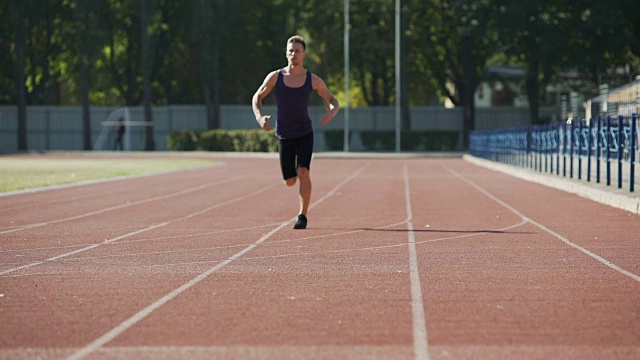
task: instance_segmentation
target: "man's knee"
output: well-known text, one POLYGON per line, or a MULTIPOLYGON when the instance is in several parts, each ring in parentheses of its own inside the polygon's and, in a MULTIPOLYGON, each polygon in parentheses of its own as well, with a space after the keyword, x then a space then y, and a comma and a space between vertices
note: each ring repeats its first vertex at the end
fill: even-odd
POLYGON ((302 180, 306 180, 308 179, 310 175, 309 173, 309 169, 308 169, 304 167, 300 167, 297 169, 298 177, 302 180))
POLYGON ((293 177, 284 180, 285 184, 290 187, 296 184, 297 177, 293 177))

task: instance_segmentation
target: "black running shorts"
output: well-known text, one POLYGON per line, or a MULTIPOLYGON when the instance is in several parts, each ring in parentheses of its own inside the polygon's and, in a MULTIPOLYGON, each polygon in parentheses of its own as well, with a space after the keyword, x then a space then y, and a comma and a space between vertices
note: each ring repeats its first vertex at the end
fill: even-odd
POLYGON ((298 138, 286 139, 279 139, 279 154, 282 174, 284 180, 298 176, 297 175, 297 167, 303 167, 309 169, 313 151, 314 136, 313 132, 308 133, 308 134, 298 138))

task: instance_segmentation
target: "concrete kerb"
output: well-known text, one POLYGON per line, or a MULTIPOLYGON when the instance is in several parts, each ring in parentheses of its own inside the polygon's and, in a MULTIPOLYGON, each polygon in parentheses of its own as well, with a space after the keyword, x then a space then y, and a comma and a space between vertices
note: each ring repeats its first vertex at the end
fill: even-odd
POLYGON ((640 214, 640 195, 621 189, 614 188, 595 183, 588 183, 584 181, 569 179, 552 175, 540 173, 526 168, 522 168, 495 162, 465 154, 463 159, 476 165, 492 170, 501 172, 528 181, 537 183, 581 196, 591 200, 636 214, 640 214))

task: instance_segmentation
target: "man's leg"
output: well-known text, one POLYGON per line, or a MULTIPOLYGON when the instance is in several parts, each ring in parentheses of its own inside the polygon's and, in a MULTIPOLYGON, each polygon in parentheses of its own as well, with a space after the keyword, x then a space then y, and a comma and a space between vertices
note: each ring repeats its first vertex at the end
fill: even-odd
POLYGON ((297 170, 300 183, 299 188, 300 214, 306 217, 309 207, 311 199, 312 185, 310 177, 310 166, 313 150, 314 134, 312 132, 300 138, 298 146, 298 159, 297 170))
POLYGON ((298 167, 298 177, 300 180, 299 190, 300 206, 300 214, 304 215, 306 216, 310 203, 312 186, 311 182, 309 169, 302 167, 298 167))
POLYGON ((279 157, 281 169, 282 174, 284 182, 288 187, 294 186, 297 180, 296 161, 296 151, 295 144, 292 143, 292 140, 284 140, 280 139, 279 142, 279 157))

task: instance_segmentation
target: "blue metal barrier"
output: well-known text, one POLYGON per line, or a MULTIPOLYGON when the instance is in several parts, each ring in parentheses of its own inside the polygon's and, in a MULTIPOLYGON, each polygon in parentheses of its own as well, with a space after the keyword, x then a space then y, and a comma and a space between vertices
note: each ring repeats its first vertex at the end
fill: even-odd
POLYGON ((605 175, 607 185, 611 186, 611 164, 615 162, 617 166, 617 187, 622 188, 624 179, 628 179, 630 193, 634 192, 635 172, 635 163, 640 161, 639 132, 637 114, 628 117, 620 116, 616 118, 598 116, 587 121, 583 119, 552 123, 545 125, 534 125, 523 127, 481 131, 473 131, 470 135, 470 155, 516 166, 531 168, 536 171, 567 177, 567 167, 569 167, 569 178, 574 178, 574 161, 577 161, 577 178, 581 180, 583 176, 583 160, 586 161, 586 182, 592 182, 592 164, 595 160, 595 179, 598 184, 601 180, 601 162, 604 161, 606 166, 605 175), (628 173, 623 169, 628 165, 628 173))

